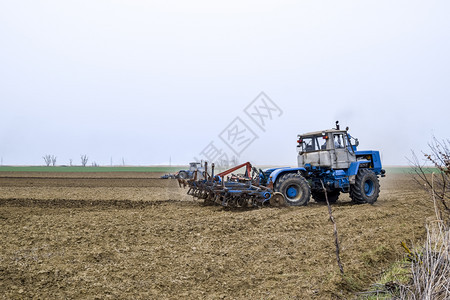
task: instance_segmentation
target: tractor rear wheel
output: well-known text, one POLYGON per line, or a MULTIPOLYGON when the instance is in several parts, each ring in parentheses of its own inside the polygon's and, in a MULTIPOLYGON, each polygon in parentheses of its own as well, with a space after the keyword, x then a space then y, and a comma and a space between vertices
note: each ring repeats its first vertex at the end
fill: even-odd
POLYGON ((368 203, 372 204, 376 202, 379 195, 380 190, 380 186, 378 178, 376 174, 372 170, 364 169, 360 169, 356 175, 355 184, 350 186, 350 196, 353 202, 360 204, 368 203))
MULTIPOLYGON (((322 191, 314 191, 316 192, 312 192, 312 197, 315 201, 319 203, 322 203, 326 202, 325 193, 322 191)), ((340 190, 334 190, 330 192, 327 192, 327 195, 329 203, 336 203, 336 202, 338 199, 340 194, 340 190)))
POLYGON ((282 193, 285 198, 287 205, 292 206, 302 206, 306 205, 309 201, 311 194, 309 185, 305 178, 298 174, 294 173, 290 173, 283 176, 277 183, 276 191, 282 193))

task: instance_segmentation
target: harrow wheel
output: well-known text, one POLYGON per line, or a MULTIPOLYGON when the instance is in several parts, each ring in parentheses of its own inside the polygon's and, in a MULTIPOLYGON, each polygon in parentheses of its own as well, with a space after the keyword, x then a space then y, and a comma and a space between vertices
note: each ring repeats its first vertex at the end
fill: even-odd
POLYGON ((276 207, 282 207, 286 206, 286 200, 282 193, 278 192, 275 192, 272 196, 269 201, 270 201, 270 205, 276 207))

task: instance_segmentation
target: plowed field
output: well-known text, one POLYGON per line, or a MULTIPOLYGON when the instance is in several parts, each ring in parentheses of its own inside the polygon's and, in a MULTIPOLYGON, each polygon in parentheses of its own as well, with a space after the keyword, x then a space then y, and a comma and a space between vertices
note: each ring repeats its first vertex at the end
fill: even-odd
POLYGON ((179 188, 175 180, 158 179, 160 174, 110 173, 70 174, 66 173, 11 173, 0 173, 0 297, 5 299, 18 298, 61 299, 95 298, 132 299, 221 299, 314 299, 352 298, 355 290, 362 289, 380 276, 387 265, 402 255, 401 240, 410 243, 422 237, 424 220, 434 214, 428 198, 407 175, 397 174, 381 179, 381 195, 376 205, 351 205, 348 196, 344 194, 333 208, 341 241, 341 258, 344 265, 345 277, 341 277, 336 263, 333 233, 326 206, 311 202, 307 207, 289 208, 268 208, 249 210, 229 210, 214 206, 206 206, 186 195, 184 190, 179 188))

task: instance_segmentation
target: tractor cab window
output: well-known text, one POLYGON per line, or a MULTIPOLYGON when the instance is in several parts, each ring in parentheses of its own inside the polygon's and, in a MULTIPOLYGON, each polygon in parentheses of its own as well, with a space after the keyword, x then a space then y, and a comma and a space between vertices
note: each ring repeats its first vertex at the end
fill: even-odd
POLYGON ((351 152, 353 152, 353 149, 348 137, 348 135, 344 134, 334 134, 334 145, 335 149, 341 149, 346 148, 351 152))
POLYGON ((327 144, 328 136, 324 135, 326 136, 321 136, 316 139, 318 139, 318 143, 320 148, 318 149, 322 150, 326 150, 327 146, 327 144))
POLYGON ((301 139, 301 148, 302 152, 310 152, 318 150, 316 138, 314 137, 309 137, 301 139))
POLYGON ((342 134, 334 134, 334 145, 335 149, 342 148, 346 147, 345 146, 345 141, 342 134))
POLYGON ((352 145, 349 135, 347 134, 348 135, 344 135, 345 140, 347 145, 347 150, 348 148, 349 152, 353 153, 355 151, 352 145))

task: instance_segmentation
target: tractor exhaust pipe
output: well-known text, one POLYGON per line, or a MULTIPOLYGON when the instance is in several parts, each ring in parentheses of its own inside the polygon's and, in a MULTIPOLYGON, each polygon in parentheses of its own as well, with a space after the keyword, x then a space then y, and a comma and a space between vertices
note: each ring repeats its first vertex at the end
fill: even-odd
POLYGON ((335 125, 336 123, 336 130, 340 130, 340 128, 339 121, 336 121, 335 125))

